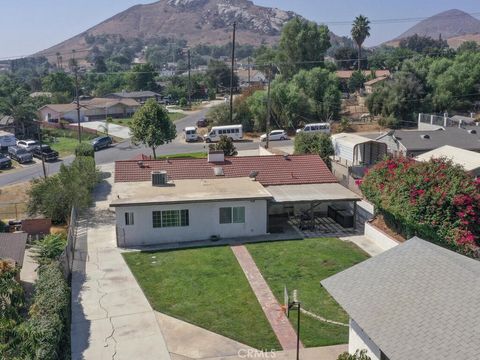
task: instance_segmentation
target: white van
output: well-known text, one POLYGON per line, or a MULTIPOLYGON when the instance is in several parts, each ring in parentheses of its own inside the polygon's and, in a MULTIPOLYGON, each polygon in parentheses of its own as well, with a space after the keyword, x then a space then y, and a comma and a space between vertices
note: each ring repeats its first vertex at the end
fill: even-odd
POLYGON ((329 123, 313 123, 311 124, 307 124, 301 129, 297 129, 296 132, 298 133, 302 132, 309 133, 319 132, 323 133, 330 134, 331 131, 329 123))
POLYGON ((227 126, 216 126, 212 127, 209 133, 205 137, 205 142, 209 143, 219 141, 221 136, 225 136, 232 139, 234 141, 243 139, 243 129, 242 125, 229 125, 227 126))
POLYGON ((0 131, 0 148, 4 149, 7 148, 11 146, 16 146, 16 144, 17 140, 13 134, 5 131, 0 131))
POLYGON ((184 138, 186 142, 193 142, 198 141, 199 137, 199 136, 197 132, 197 128, 192 126, 190 127, 185 127, 184 130, 184 138))

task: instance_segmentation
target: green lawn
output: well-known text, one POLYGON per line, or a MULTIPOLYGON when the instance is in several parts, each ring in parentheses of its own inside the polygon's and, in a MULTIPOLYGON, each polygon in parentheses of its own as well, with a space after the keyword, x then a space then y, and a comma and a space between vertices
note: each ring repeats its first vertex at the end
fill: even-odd
POLYGON ((281 349, 273 332, 242 271, 229 247, 217 247, 213 248, 194 249, 162 252, 134 253, 127 253, 123 255, 152 306, 156 310, 197 325, 259 349, 281 349))
MULTIPOLYGON (((246 246, 279 302, 283 303, 285 284, 290 292, 294 289, 298 289, 298 294, 302 307, 327 319, 341 322, 348 323, 348 316, 320 284, 320 281, 368 258, 366 254, 354 244, 331 238, 317 238, 298 241, 292 241, 269 243, 250 244, 246 246)), ((301 339, 304 345, 308 347, 348 343, 348 327, 330 324, 313 319, 301 314, 301 339)), ((296 326, 297 313, 292 311, 290 318, 291 322, 296 326)))
MULTIPOLYGON (((42 143, 45 144, 50 145, 51 148, 59 152, 60 157, 68 156, 69 155, 74 154, 76 146, 78 145, 77 130, 55 129, 42 129, 42 143)), ((89 133, 82 132, 82 141, 86 141, 88 142, 97 136, 89 133)))
MULTIPOLYGON (((119 125, 125 126, 129 127, 132 120, 132 118, 120 118, 116 119, 112 119, 112 123, 119 125)), ((168 113, 170 119, 174 122, 185 117, 186 115, 182 113, 168 113)))
POLYGON ((165 155, 157 156, 156 158, 161 160, 166 158, 173 159, 186 159, 184 158, 193 159, 202 159, 207 158, 207 154, 204 152, 193 152, 189 153, 181 153, 177 154, 165 155))

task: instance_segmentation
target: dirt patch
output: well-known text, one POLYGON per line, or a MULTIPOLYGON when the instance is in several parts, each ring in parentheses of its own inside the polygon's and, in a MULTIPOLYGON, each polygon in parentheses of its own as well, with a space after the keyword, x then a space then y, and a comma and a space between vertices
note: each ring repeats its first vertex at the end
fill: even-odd
POLYGON ((50 233, 53 234, 62 234, 67 235, 68 231, 68 225, 64 224, 66 225, 52 225, 50 229, 50 233))
POLYGON ((396 232, 387 225, 381 215, 377 215, 375 219, 370 223, 385 233, 399 242, 403 242, 406 240, 403 236, 396 232))
POLYGON ((0 219, 6 220, 15 219, 24 219, 27 215, 27 204, 28 198, 27 191, 30 189, 31 185, 28 181, 24 183, 18 184, 3 187, 0 190, 0 219))

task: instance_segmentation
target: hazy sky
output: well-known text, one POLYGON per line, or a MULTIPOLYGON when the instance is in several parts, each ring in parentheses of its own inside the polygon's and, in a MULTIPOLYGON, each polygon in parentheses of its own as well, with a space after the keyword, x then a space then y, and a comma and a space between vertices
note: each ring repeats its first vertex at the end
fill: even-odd
MULTIPOLYGON (((27 55, 46 48, 77 34, 127 8, 138 3, 151 3, 151 0, 82 0, 78 1, 64 0, 0 0, 0 58, 27 55)), ((331 30, 340 35, 348 35, 350 30, 350 24, 338 24, 338 22, 349 23, 357 15, 361 13, 373 20, 417 18, 427 17, 436 13, 453 8, 457 8, 470 13, 480 13, 480 0, 404 0, 400 1, 384 0, 360 0, 254 0, 255 4, 275 7, 296 12, 311 20, 328 24, 331 30)), ((414 24, 417 21, 397 21, 384 24, 372 23, 371 37, 367 40, 366 45, 375 45, 396 36, 414 24)))

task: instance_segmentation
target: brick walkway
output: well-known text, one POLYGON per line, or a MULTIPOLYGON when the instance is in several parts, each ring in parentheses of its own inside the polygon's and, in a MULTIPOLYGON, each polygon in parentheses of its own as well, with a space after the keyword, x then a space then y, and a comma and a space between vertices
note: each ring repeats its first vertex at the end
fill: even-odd
MULTIPOLYGON (((297 335, 285 314, 281 306, 276 299, 255 263, 252 257, 244 245, 231 246, 231 248, 248 280, 267 318, 283 349, 286 350, 296 349, 297 335)), ((301 348, 304 345, 300 344, 301 348)))

